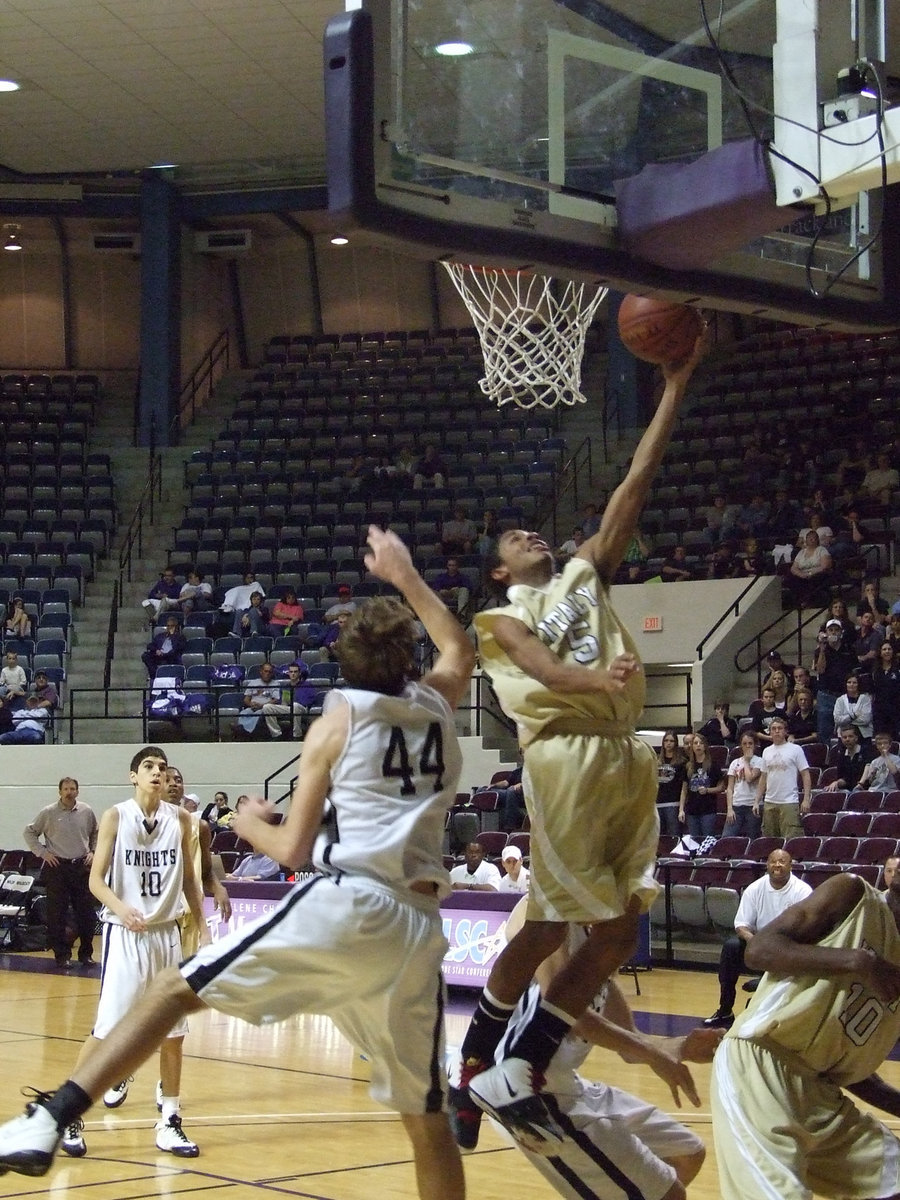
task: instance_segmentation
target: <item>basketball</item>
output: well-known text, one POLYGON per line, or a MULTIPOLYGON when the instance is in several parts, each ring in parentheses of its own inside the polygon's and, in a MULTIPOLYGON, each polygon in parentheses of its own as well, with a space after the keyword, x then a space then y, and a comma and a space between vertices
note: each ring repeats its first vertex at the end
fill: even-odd
POLYGON ((679 363, 688 357, 702 328, 702 318, 697 310, 665 300, 629 294, 623 300, 618 312, 618 329, 623 345, 636 357, 652 364, 679 363))

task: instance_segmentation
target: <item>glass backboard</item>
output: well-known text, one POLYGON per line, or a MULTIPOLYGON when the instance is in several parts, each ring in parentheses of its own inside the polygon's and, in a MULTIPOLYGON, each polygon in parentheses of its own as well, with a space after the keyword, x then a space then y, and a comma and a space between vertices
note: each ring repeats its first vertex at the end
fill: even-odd
MULTIPOLYGON (((691 262, 674 267, 636 254, 623 235, 622 187, 645 172, 662 171, 656 194, 665 196, 670 170, 721 162, 710 154, 745 143, 789 142, 797 128, 784 108, 802 105, 786 82, 785 61, 804 60, 806 41, 779 36, 779 14, 788 0, 480 0, 363 0, 363 6, 330 22, 324 41, 330 206, 337 219, 383 243, 417 247, 430 257, 532 269, 759 315, 843 328, 874 328, 899 325, 897 186, 840 194, 828 214, 813 185, 799 203, 779 207, 747 238, 718 249, 710 261, 708 247, 721 241, 721 214, 705 211, 702 201, 716 179, 698 175, 697 218, 687 229, 674 223, 670 242, 687 236, 691 262)), ((814 112, 839 94, 839 71, 859 58, 861 41, 870 56, 888 56, 851 0, 822 0, 828 5, 806 75, 814 112)), ((784 187, 819 175, 820 133, 813 130, 809 147, 792 144, 793 161, 810 156, 799 174, 776 160, 784 187)), ((850 119, 866 114, 867 101, 858 96, 847 103, 850 119)), ((816 0, 791 0, 794 9, 817 9, 816 0)), ((869 131, 866 145, 878 156, 880 139, 869 131)), ((880 71, 887 102, 891 63, 880 71)))

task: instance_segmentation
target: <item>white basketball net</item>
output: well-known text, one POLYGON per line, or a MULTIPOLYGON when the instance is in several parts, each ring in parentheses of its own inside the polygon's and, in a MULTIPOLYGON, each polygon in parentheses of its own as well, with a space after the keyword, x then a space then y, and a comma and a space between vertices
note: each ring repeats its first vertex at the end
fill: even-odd
POLYGON ((445 261, 443 264, 464 301, 479 334, 485 365, 485 376, 478 382, 483 392, 500 406, 512 402, 525 410, 540 405, 550 409, 559 403, 570 405, 587 401, 581 390, 581 368, 587 330, 608 289, 570 281, 566 283, 559 299, 553 292, 554 279, 537 274, 478 267, 445 261))

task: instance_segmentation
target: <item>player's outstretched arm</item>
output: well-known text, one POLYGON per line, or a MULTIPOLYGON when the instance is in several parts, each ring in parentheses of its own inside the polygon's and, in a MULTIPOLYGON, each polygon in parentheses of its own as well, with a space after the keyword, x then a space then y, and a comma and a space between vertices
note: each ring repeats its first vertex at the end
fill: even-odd
POLYGON ((370 550, 364 560, 367 570, 397 588, 409 603, 439 651, 439 659, 425 680, 443 695, 454 708, 465 694, 475 662, 474 648, 458 621, 435 592, 429 587, 416 569, 406 546, 395 533, 370 525, 367 540, 370 550))
POLYGON ((514 617, 496 616, 491 623, 491 632, 497 643, 513 663, 525 673, 549 689, 561 694, 605 692, 614 694, 622 691, 628 678, 641 668, 634 654, 620 654, 605 670, 564 663, 521 621, 514 617))
POLYGON ((578 549, 575 556, 589 559, 606 583, 610 582, 619 566, 637 526, 638 519, 668 445, 680 405, 693 372, 709 349, 709 331, 705 330, 697 339, 692 354, 684 363, 664 366, 665 387, 656 411, 639 443, 625 477, 612 494, 605 510, 599 530, 578 549))
POLYGON ((211 848, 212 833, 208 821, 200 820, 198 829, 200 850, 201 870, 201 880, 204 894, 213 898, 216 907, 220 913, 222 921, 227 922, 232 914, 231 903, 227 891, 219 880, 215 876, 212 865, 211 848))

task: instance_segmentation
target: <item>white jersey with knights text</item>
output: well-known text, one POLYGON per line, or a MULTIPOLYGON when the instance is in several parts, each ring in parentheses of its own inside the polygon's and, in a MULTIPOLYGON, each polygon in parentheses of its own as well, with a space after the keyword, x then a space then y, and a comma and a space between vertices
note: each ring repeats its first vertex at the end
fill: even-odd
MULTIPOLYGON (((153 817, 148 819, 135 800, 131 799, 115 806, 118 814, 118 827, 107 880, 109 887, 124 903, 144 913, 148 925, 157 925, 176 920, 185 910, 183 887, 182 833, 178 809, 162 801, 153 817)), ((104 922, 122 925, 121 919, 104 906, 100 917, 104 922)))
POLYGON ((451 708, 435 689, 414 681, 398 697, 360 689, 343 689, 327 694, 324 712, 341 703, 349 707, 349 731, 341 755, 332 770, 329 797, 335 815, 329 829, 318 838, 313 855, 314 866, 334 876, 346 873, 371 877, 390 887, 406 889, 414 882, 434 882, 439 896, 449 894, 450 888, 442 857, 442 842, 447 810, 455 801, 462 761, 451 708))

